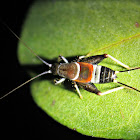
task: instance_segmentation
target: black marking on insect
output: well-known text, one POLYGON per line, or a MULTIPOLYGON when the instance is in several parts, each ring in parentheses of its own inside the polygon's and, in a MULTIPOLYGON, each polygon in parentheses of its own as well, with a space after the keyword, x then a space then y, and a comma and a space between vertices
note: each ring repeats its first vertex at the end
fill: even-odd
POLYGON ((0 98, 1 99, 5 97, 24 85, 38 77, 39 77, 45 74, 52 73, 53 75, 57 75, 61 77, 62 77, 59 81, 55 80, 55 83, 56 85, 65 81, 65 79, 69 79, 70 80, 74 83, 74 87, 75 87, 78 94, 79 94, 80 98, 82 98, 82 96, 78 87, 78 85, 82 88, 88 91, 96 94, 101 96, 102 95, 108 94, 113 92, 124 88, 128 88, 133 89, 139 92, 140 92, 140 90, 117 81, 116 78, 117 78, 116 74, 122 72, 132 71, 133 70, 140 69, 140 67, 132 68, 124 64, 110 55, 109 54, 105 54, 88 57, 84 56, 79 56, 78 60, 74 62, 68 62, 68 61, 65 57, 61 56, 59 56, 60 59, 64 61, 64 63, 58 63, 50 64, 45 61, 41 58, 30 48, 8 27, 7 27, 24 45, 27 48, 41 61, 46 65, 49 66, 49 70, 46 71, 32 78, 14 89, 0 98), (111 59, 120 65, 124 67, 129 70, 121 71, 115 71, 109 68, 99 65, 98 65, 101 61, 105 59, 105 58, 109 58, 111 59), (111 83, 109 82, 113 82, 121 84, 122 86, 112 89, 102 93, 102 92, 98 90, 94 84, 111 83))

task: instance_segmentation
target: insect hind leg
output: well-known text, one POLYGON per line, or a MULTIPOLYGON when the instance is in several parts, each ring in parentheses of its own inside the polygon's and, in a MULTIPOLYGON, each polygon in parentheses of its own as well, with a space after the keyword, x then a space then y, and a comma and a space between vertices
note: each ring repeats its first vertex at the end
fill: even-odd
POLYGON ((116 91, 126 88, 123 86, 119 86, 121 87, 114 88, 110 90, 103 92, 99 92, 98 95, 100 96, 108 94, 113 92, 116 91))
POLYGON ((104 54, 105 57, 108 58, 112 59, 114 61, 120 65, 127 69, 129 69, 131 68, 127 65, 121 62, 115 58, 108 54, 104 54))
POLYGON ((106 58, 107 57, 103 54, 104 55, 98 55, 87 57, 85 58, 84 56, 80 56, 79 62, 83 62, 93 64, 97 64, 101 62, 102 60, 106 58))
POLYGON ((113 92, 116 91, 126 88, 127 89, 132 89, 136 91, 140 92, 140 90, 137 89, 128 85, 122 83, 115 80, 114 82, 119 84, 124 85, 116 88, 114 88, 112 89, 102 93, 103 92, 99 92, 98 95, 103 96, 101 95, 105 95, 113 92))

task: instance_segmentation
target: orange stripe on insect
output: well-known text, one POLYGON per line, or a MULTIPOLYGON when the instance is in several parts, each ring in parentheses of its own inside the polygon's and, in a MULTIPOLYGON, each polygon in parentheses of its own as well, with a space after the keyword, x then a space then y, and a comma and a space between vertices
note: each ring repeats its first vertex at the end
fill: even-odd
POLYGON ((87 83, 91 81, 92 77, 93 69, 93 65, 89 63, 81 62, 76 62, 80 65, 80 68, 79 77, 75 80, 74 81, 83 83, 87 83))

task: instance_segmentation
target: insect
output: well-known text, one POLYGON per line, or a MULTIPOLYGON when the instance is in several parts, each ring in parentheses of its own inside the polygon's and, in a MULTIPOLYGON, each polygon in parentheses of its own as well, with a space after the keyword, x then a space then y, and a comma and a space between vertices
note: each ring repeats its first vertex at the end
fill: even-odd
POLYGON ((41 61, 50 68, 46 71, 32 78, 14 89, 0 98, 1 99, 5 97, 24 85, 36 78, 46 74, 51 73, 54 75, 58 75, 61 77, 60 80, 55 80, 55 83, 56 85, 61 83, 68 79, 72 81, 80 98, 83 98, 80 92, 78 85, 82 88, 92 93, 94 93, 101 96, 102 95, 108 94, 121 89, 126 88, 132 89, 137 91, 140 92, 140 90, 117 81, 116 79, 117 77, 117 73, 130 71, 140 69, 140 67, 132 68, 124 64, 110 55, 109 54, 105 54, 88 57, 84 56, 79 56, 77 60, 70 62, 63 56, 59 56, 60 59, 64 61, 64 63, 58 63, 50 64, 41 58, 32 50, 8 27, 7 27, 24 45, 27 48, 41 61), (120 65, 127 69, 128 70, 120 71, 115 71, 107 67, 99 65, 98 64, 106 58, 110 58, 111 59, 120 65), (110 83, 111 82, 117 83, 121 85, 123 85, 122 86, 112 89, 102 93, 102 92, 98 90, 96 86, 94 84, 110 83))
POLYGON ((121 62, 110 55, 108 54, 104 54, 102 55, 98 55, 89 57, 81 56, 79 58, 76 62, 72 62, 70 64, 67 59, 62 56, 58 56, 66 63, 57 64, 59 63, 54 64, 50 66, 50 73, 53 73, 54 75, 58 75, 62 77, 59 81, 56 81, 56 84, 58 84, 62 82, 67 78, 73 81, 73 82, 78 94, 79 94, 80 98, 82 98, 82 96, 78 87, 77 84, 82 88, 90 92, 95 93, 100 96, 103 95, 111 93, 111 92, 119 90, 125 88, 125 87, 133 89, 139 92, 140 92, 140 91, 134 88, 122 83, 117 81, 116 78, 117 78, 116 74, 122 72, 132 71, 133 70, 140 69, 140 67, 138 67, 131 69, 126 65, 121 62), (108 68, 97 64, 99 63, 106 58, 110 58, 122 66, 128 69, 129 70, 121 71, 115 71, 108 68), (98 90, 94 84, 109 83, 111 82, 114 82, 123 85, 123 86, 112 89, 102 93, 102 92, 98 90))

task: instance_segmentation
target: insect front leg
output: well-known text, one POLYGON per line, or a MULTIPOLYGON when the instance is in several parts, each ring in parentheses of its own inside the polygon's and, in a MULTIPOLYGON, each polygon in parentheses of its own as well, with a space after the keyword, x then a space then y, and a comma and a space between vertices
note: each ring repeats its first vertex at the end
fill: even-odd
POLYGON ((66 63, 69 63, 67 59, 63 56, 59 55, 60 60, 62 60, 66 63))
POLYGON ((65 78, 61 78, 60 80, 55 80, 55 85, 59 84, 65 81, 65 78))
POLYGON ((87 56, 78 56, 78 59, 76 61, 78 62, 82 59, 86 57, 87 56))

